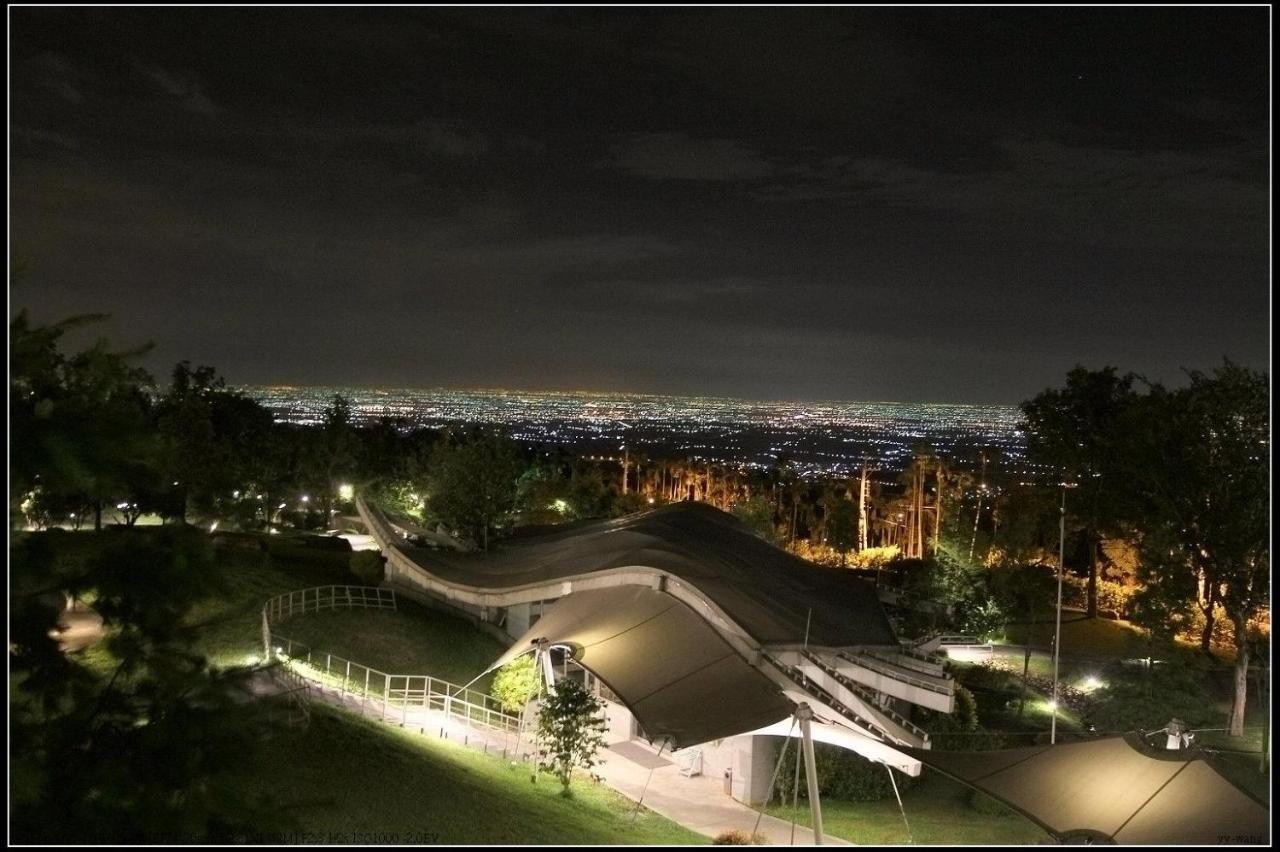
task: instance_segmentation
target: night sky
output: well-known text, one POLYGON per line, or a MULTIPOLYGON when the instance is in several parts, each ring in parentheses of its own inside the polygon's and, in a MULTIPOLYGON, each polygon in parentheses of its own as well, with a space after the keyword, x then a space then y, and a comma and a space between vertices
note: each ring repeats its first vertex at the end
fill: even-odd
POLYGON ((146 364, 161 375, 178 359, 215 365, 231 382, 651 391, 780 399, 855 399, 1014 403, 1061 381, 1072 364, 1111 365, 1176 382, 1181 367, 1211 368, 1225 356, 1263 368, 1269 355, 1268 8, 1135 10, 647 9, 618 10, 11 9, 11 254, 21 273, 10 289, 11 305, 46 320, 97 310, 114 315, 105 332, 122 343, 156 342, 146 364))

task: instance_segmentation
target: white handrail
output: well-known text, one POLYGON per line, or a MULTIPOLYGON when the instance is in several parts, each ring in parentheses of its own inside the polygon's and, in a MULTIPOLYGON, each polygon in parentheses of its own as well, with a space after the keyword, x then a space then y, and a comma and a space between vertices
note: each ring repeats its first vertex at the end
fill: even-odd
POLYGON ((519 728, 519 719, 501 710, 501 703, 490 696, 426 674, 391 674, 330 653, 314 654, 312 647, 272 630, 272 626, 298 614, 343 608, 398 609, 394 589, 367 586, 331 585, 292 591, 278 595, 264 603, 262 610, 262 629, 267 659, 274 658, 278 647, 287 658, 305 663, 306 669, 290 669, 298 677, 366 699, 371 692, 376 695, 380 690, 368 688, 381 680, 384 714, 388 706, 406 708, 416 706, 432 709, 437 703, 448 717, 459 709, 468 724, 474 721, 495 729, 513 731, 519 728), (359 668, 366 672, 362 682, 358 674, 359 668), (422 688, 414 688, 413 681, 421 681, 422 688), (358 670, 352 679, 352 668, 358 670))

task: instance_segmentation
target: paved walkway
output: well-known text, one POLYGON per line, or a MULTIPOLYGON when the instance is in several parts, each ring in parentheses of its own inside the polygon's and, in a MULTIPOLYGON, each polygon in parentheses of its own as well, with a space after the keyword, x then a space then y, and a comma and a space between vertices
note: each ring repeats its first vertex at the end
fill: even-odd
MULTIPOLYGON (((608 785, 632 800, 639 800, 643 791, 643 804, 657 813, 689 829, 711 838, 727 830, 737 829, 750 833, 759 821, 759 833, 768 839, 769 845, 787 845, 791 843, 792 827, 790 822, 759 813, 726 795, 717 779, 701 776, 689 778, 680 774, 678 765, 673 764, 652 770, 650 779, 650 770, 611 750, 605 754, 606 762, 596 770, 608 785)), ((813 832, 797 824, 794 834, 796 844, 813 845, 813 832)), ((851 845, 844 841, 827 835, 824 842, 831 845, 851 845)))
MULTIPOLYGON (((672 763, 650 771, 647 767, 611 749, 602 754, 604 761, 596 770, 606 784, 633 801, 639 801, 643 792, 643 806, 691 830, 709 837, 734 828, 750 833, 760 819, 758 830, 773 845, 788 845, 792 838, 792 823, 770 816, 763 816, 724 793, 717 779, 701 776, 690 778, 680 774, 678 765, 672 763)), ((359 695, 345 694, 339 689, 311 682, 313 698, 325 701, 366 717, 383 720, 430 737, 444 739, 512 760, 531 760, 534 748, 530 737, 467 724, 455 716, 447 719, 442 712, 421 708, 383 707, 380 700, 363 700, 359 695)), ((794 830, 794 842, 800 845, 813 845, 813 834, 808 828, 797 825, 794 830)), ((831 845, 851 845, 828 835, 824 841, 831 845)))

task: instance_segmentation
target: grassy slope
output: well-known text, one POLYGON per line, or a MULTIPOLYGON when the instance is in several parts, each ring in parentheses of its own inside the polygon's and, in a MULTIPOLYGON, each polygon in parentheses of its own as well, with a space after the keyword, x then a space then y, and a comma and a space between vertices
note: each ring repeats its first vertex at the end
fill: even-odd
MULTIPOLYGON (((317 705, 308 729, 273 743, 271 763, 256 768, 244 781, 253 789, 293 804, 286 808, 303 831, 325 835, 325 842, 362 842, 356 833, 399 835, 381 838, 381 842, 596 844, 648 844, 699 843, 707 840, 645 809, 632 820, 633 804, 608 788, 578 779, 573 800, 561 798, 556 781, 544 775, 537 784, 531 783, 528 769, 469 749, 359 718, 339 710, 317 705)), ((379 841, 366 836, 363 842, 379 841)))
MULTIPOLYGON (((1130 658, 1147 656, 1150 652, 1146 633, 1126 622, 1106 619, 1088 619, 1078 614, 1064 612, 1062 627, 1062 656, 1069 657, 1076 655, 1087 657, 1130 658)), ((1055 627, 1052 613, 1047 613, 1044 621, 1033 625, 1023 624, 1009 624, 1006 638, 1009 643, 1022 644, 1031 636, 1034 645, 1046 647, 1051 645, 1055 627)))
POLYGON ((332 566, 320 567, 306 562, 273 560, 256 551, 220 547, 218 554, 224 585, 223 593, 195 607, 189 620, 197 630, 196 647, 214 663, 223 666, 244 664, 249 657, 262 654, 261 631, 261 609, 267 599, 284 592, 321 585, 352 582, 350 576, 336 571, 332 566))
MULTIPOLYGON (((606 788, 579 781, 573 801, 559 797, 555 783, 531 784, 526 769, 511 768, 495 757, 405 732, 316 703, 311 726, 271 742, 266 763, 248 767, 241 781, 252 791, 273 798, 307 835, 261 839, 265 842, 358 842, 352 832, 398 833, 402 842, 641 844, 694 843, 706 840, 645 809, 631 822, 633 804, 606 788)), ((399 613, 365 612, 307 615, 289 623, 290 631, 330 639, 336 648, 370 656, 369 663, 394 662, 453 679, 468 679, 501 652, 495 641, 460 619, 407 602, 399 613)), ((196 647, 218 665, 238 665, 261 653, 260 615, 263 602, 273 595, 301 588, 353 581, 323 562, 272 560, 253 550, 230 547, 217 551, 224 591, 194 609, 190 622, 196 633, 196 647)), ((68 536, 64 547, 82 556, 93 552, 101 541, 88 534, 68 536)), ((98 646, 82 653, 86 662, 109 655, 98 646)))
MULTIPOLYGON (((278 626, 279 632, 313 647, 313 651, 329 652, 391 674, 426 674, 463 685, 480 673, 505 650, 502 645, 464 620, 400 597, 395 611, 355 609, 301 615, 278 626)), ((483 678, 473 688, 486 691, 489 678, 483 678)), ((324 660, 313 655, 313 660, 324 660)))
MULTIPOLYGON (((878 802, 858 803, 829 799, 822 802, 824 829, 829 834, 859 844, 1018 844, 1043 842, 1048 837, 1040 828, 1019 815, 993 815, 977 811, 968 802, 969 788, 935 774, 927 775, 903 794, 903 805, 911 830, 910 841, 897 802, 892 798, 878 802)), ((792 819, 793 811, 790 805, 770 805, 766 812, 788 821, 792 819)), ((807 802, 802 799, 795 814, 799 825, 809 826, 810 818, 807 802)))

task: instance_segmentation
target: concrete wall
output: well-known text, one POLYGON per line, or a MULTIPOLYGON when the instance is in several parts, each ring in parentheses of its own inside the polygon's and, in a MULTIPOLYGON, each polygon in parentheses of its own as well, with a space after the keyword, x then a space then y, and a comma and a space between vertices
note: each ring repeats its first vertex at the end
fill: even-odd
POLYGON ((505 631, 513 637, 520 637, 528 630, 530 618, 531 605, 526 603, 506 607, 506 616, 505 631))
POLYGON ((607 726, 605 737, 606 744, 613 744, 621 742, 628 742, 632 739, 633 715, 625 706, 602 698, 605 705, 605 714, 607 726))
POLYGON ((695 747, 702 750, 702 774, 722 784, 726 773, 730 773, 731 797, 747 804, 760 804, 766 800, 777 755, 777 737, 737 736, 695 747))

